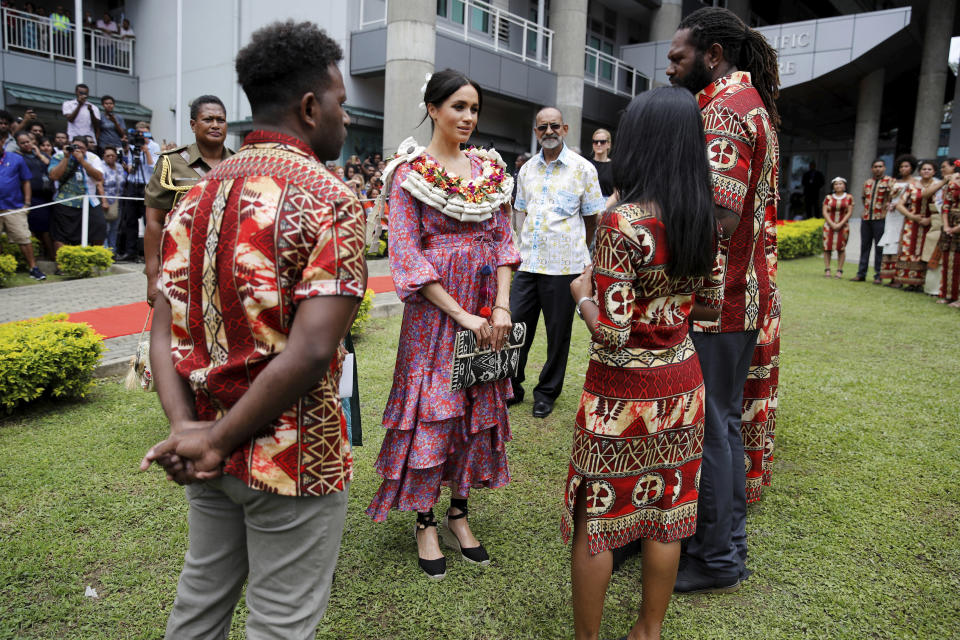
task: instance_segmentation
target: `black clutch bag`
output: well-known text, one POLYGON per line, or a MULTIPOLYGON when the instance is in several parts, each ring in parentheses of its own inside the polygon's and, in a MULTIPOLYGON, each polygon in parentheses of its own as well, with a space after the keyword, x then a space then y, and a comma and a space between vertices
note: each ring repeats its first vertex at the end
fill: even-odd
POLYGON ((517 373, 520 351, 526 340, 526 323, 514 323, 504 346, 499 352, 489 349, 477 350, 476 335, 471 330, 461 330, 456 333, 451 374, 450 391, 459 391, 475 385, 515 377, 517 373))

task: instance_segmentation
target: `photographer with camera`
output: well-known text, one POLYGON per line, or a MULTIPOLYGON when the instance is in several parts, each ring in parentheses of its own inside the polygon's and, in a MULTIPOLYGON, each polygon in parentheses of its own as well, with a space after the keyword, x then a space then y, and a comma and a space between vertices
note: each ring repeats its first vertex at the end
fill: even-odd
POLYGON ((114 112, 116 101, 111 95, 106 95, 101 98, 101 104, 103 108, 103 118, 101 124, 101 135, 99 139, 99 145, 102 155, 108 148, 117 149, 121 147, 125 136, 126 124, 122 116, 114 112))
MULTIPOLYGON (((143 122, 138 122, 135 129, 129 129, 123 144, 122 161, 123 167, 127 174, 123 189, 123 196, 143 199, 146 185, 150 181, 160 148, 150 139, 148 126, 143 122)), ((117 242, 118 262, 138 260, 141 254, 139 243, 139 220, 145 217, 145 206, 143 200, 122 200, 120 204, 120 227, 117 242)))
POLYGON ((65 101, 62 105, 62 113, 68 119, 67 132, 68 138, 73 139, 77 136, 90 136, 97 140, 100 134, 101 119, 99 109, 88 101, 89 95, 89 87, 82 83, 75 86, 75 100, 65 101))
MULTIPOLYGON (((64 245, 79 245, 81 241, 82 215, 82 199, 68 199, 81 195, 96 196, 96 184, 103 179, 103 164, 99 157, 88 150, 86 137, 78 134, 62 151, 57 151, 51 160, 48 171, 51 179, 59 182, 59 186, 53 198, 54 204, 50 222, 50 230, 56 251, 64 245)), ((97 198, 89 198, 88 223, 88 245, 93 246, 103 245, 106 229, 103 211, 97 198)))

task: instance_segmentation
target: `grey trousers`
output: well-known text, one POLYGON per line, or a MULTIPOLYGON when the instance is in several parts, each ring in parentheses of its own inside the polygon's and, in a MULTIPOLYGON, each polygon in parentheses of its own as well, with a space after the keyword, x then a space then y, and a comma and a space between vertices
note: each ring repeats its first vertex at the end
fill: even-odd
POLYGON ((744 386, 758 337, 758 330, 744 332, 722 333, 691 332, 703 373, 705 389, 705 415, 703 451, 696 533, 686 541, 685 552, 688 559, 688 571, 719 579, 736 579, 743 573, 747 556, 746 523, 745 457, 741 433, 742 406, 744 386))
POLYGON ((215 480, 186 486, 186 493, 189 504, 189 546, 178 584, 176 599, 166 627, 166 638, 172 640, 223 640, 228 637, 232 616, 245 579, 247 583, 246 602, 249 612, 246 624, 246 639, 251 640, 292 640, 314 638, 317 626, 327 606, 346 514, 348 491, 317 497, 289 497, 252 490, 235 477, 223 476, 215 480))

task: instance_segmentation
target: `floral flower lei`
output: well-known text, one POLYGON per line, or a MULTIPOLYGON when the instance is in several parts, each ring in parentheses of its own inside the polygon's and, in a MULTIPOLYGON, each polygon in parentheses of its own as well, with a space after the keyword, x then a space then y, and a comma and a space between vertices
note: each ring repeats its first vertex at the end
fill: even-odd
POLYGON ((458 196, 466 202, 478 204, 488 199, 492 200, 497 199, 506 176, 503 166, 495 162, 482 150, 472 147, 465 150, 481 159, 481 174, 477 178, 465 179, 459 176, 452 176, 446 172, 443 166, 425 154, 421 154, 411 162, 411 167, 423 176, 424 180, 431 185, 440 189, 448 198, 458 196))

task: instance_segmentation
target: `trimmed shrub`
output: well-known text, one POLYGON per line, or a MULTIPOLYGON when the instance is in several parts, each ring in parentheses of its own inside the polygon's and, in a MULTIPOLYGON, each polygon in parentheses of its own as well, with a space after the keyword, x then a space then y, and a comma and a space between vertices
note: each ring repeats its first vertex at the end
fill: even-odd
POLYGON ((65 245, 58 250, 56 257, 57 265, 63 275, 75 277, 88 277, 92 275, 98 275, 101 271, 109 268, 113 263, 112 252, 103 246, 77 246, 65 245))
POLYGON ((351 328, 352 335, 357 336, 363 332, 370 318, 370 314, 375 294, 372 289, 367 288, 358 309, 355 319, 351 328))
POLYGON ((782 260, 814 255, 822 253, 822 236, 823 220, 818 218, 813 218, 795 222, 787 222, 777 227, 777 235, 778 257, 782 260))
MULTIPOLYGON (((26 260, 19 246, 10 242, 5 232, 0 235, 0 255, 8 255, 13 257, 16 262, 16 269, 20 271, 27 271, 28 265, 26 260)), ((33 248, 34 256, 41 256, 42 252, 41 246, 37 238, 31 236, 31 243, 33 248)))
POLYGON ((40 318, 0 325, 0 405, 8 413, 19 405, 30 402, 42 397, 59 398, 63 397, 82 398, 90 387, 93 372, 103 350, 103 339, 88 324, 67 322, 67 314, 49 314, 40 318))
POLYGON ((17 266, 17 261, 13 256, 5 254, 0 254, 0 286, 3 286, 8 278, 16 272, 17 266))

